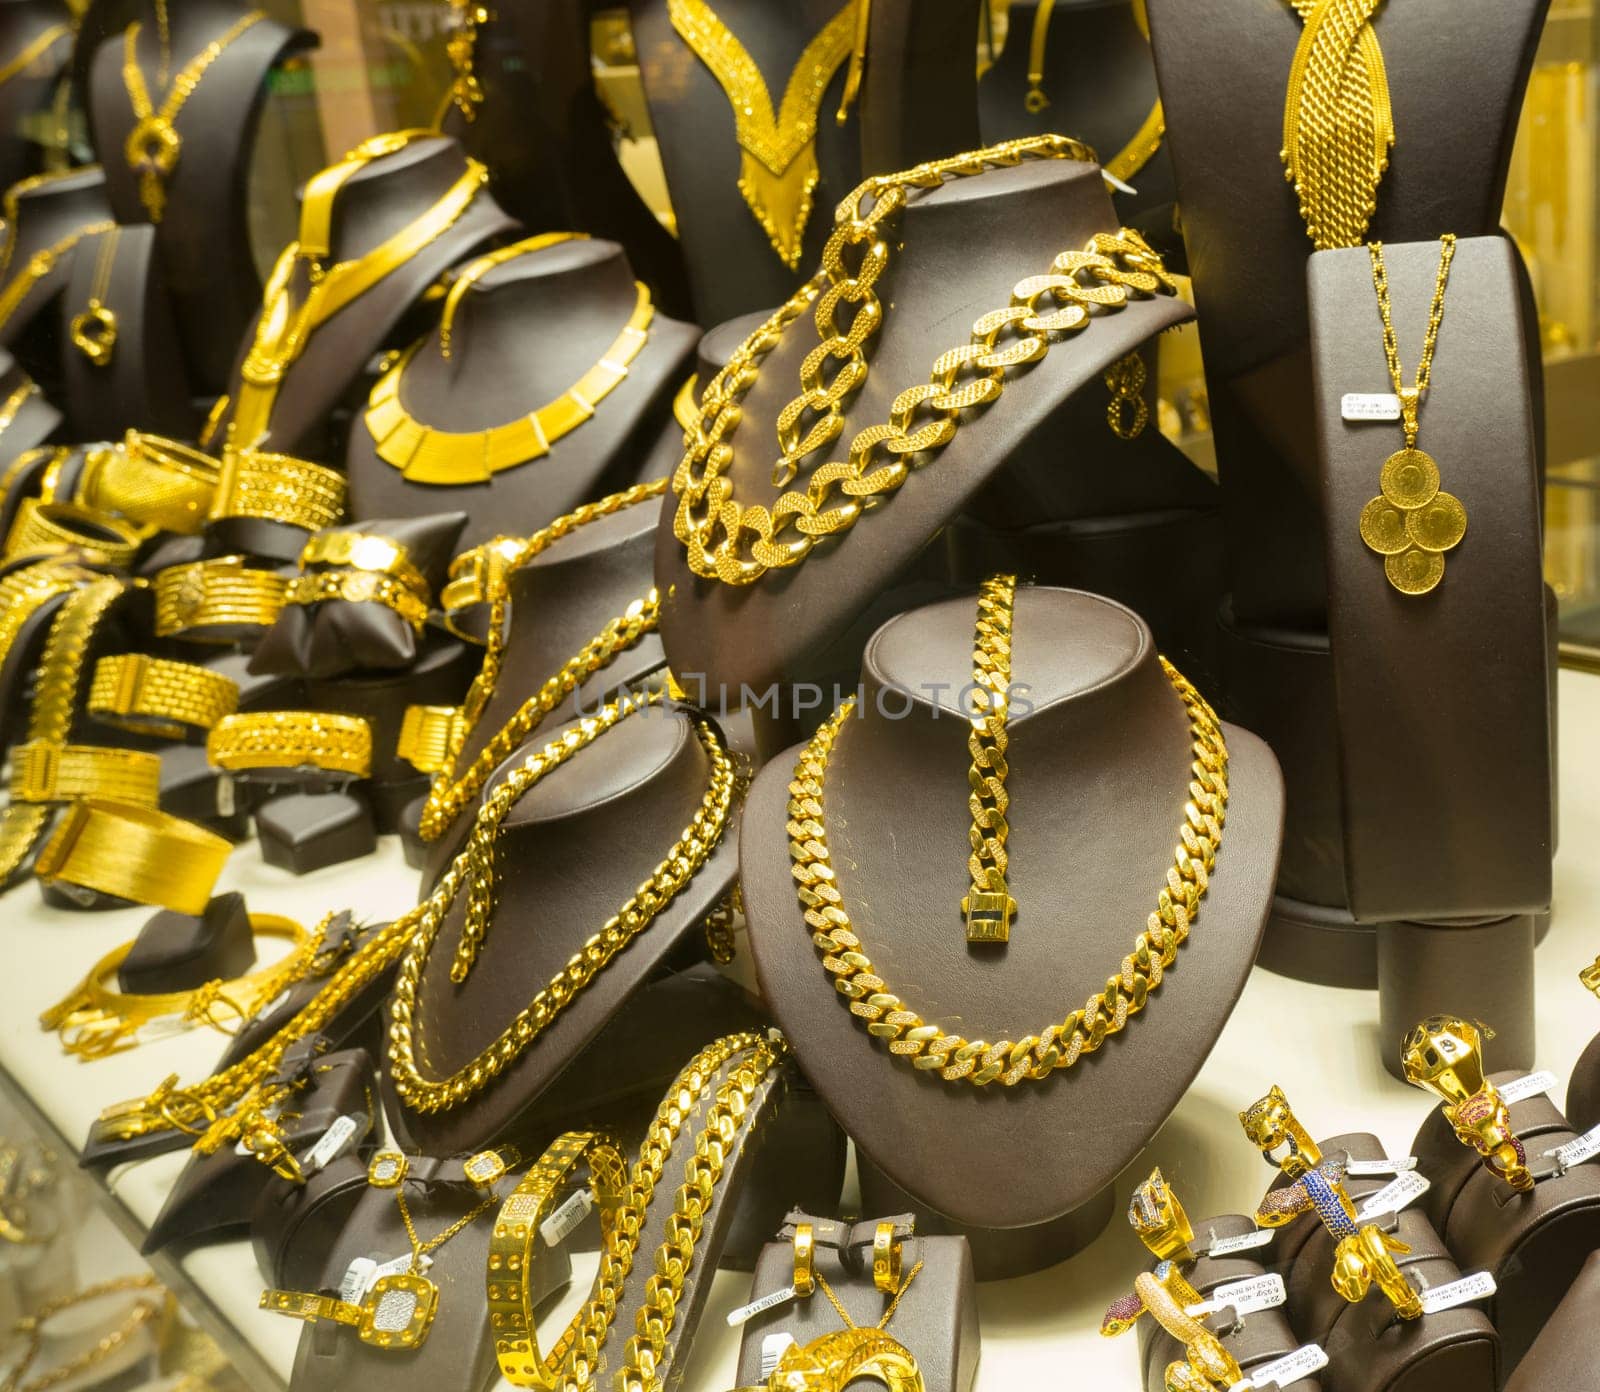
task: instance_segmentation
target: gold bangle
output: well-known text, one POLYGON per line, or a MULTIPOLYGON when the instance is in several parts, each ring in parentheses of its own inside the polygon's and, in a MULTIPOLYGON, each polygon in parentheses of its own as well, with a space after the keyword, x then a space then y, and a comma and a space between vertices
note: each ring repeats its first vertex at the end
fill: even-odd
POLYGON ((387 537, 352 531, 322 531, 308 539, 298 558, 300 566, 324 565, 387 575, 425 599, 429 592, 427 581, 411 559, 407 548, 387 537))
POLYGON ((364 778, 370 773, 372 748, 371 727, 365 718, 328 712, 275 710, 262 712, 238 713, 224 717, 209 733, 206 746, 208 762, 226 770, 314 768, 364 778))
POLYGON ((167 567, 155 576, 155 631, 160 638, 181 635, 199 641, 231 641, 226 637, 216 638, 199 631, 219 627, 269 627, 283 607, 289 579, 273 571, 246 566, 241 556, 229 556, 167 567))
POLYGON ((60 881, 144 904, 156 905, 191 915, 202 914, 231 848, 229 842, 197 825, 156 810, 117 803, 85 800, 69 803, 65 815, 35 861, 35 872, 43 882, 60 881))
POLYGON ((902 1245, 895 1235, 895 1225, 891 1220, 877 1223, 874 1233, 872 1253, 872 1265, 874 1285, 880 1291, 891 1296, 897 1293, 900 1285, 902 1258, 902 1245))
POLYGON ((189 728, 208 729, 237 708, 239 689, 233 678, 197 665, 135 653, 104 657, 97 663, 89 692, 88 711, 99 722, 132 732, 176 739, 184 737, 189 728))
POLYGON ((404 583, 389 576, 358 569, 312 571, 289 580, 285 601, 286 605, 305 606, 331 601, 380 604, 396 613, 418 633, 426 623, 429 610, 427 601, 404 583))
POLYGON ((130 430, 120 446, 108 446, 89 452, 77 490, 77 500, 82 504, 182 535, 195 535, 203 530, 216 493, 220 466, 214 458, 179 442, 130 430))
POLYGON ((330 468, 285 454, 231 449, 224 453, 217 489, 210 513, 211 520, 238 517, 266 519, 317 532, 338 522, 344 511, 347 485, 342 474, 330 468))
POLYGON ((159 804, 160 756, 146 751, 57 742, 39 739, 16 747, 13 755, 9 794, 14 803, 52 803, 84 798, 154 808, 159 804))
POLYGON ((537 1336, 532 1276, 541 1230, 577 1165, 587 1162, 590 1192, 599 1207, 603 1248, 614 1239, 617 1215, 626 1181, 626 1167, 618 1144, 598 1132, 569 1132, 557 1138, 524 1176, 500 1208, 494 1224, 487 1264, 486 1293, 495 1352, 502 1376, 515 1386, 550 1392, 559 1386, 559 1374, 577 1337, 581 1310, 546 1355, 541 1357, 537 1336))
POLYGON ((124 523, 107 515, 75 504, 42 502, 37 499, 26 499, 20 504, 5 545, 5 558, 73 550, 106 564, 122 568, 131 564, 141 546, 141 538, 124 523))
POLYGON ((797 1296, 806 1297, 812 1294, 815 1288, 815 1239, 814 1226, 809 1223, 797 1223, 793 1239, 793 1276, 792 1283, 797 1296))
POLYGON ((410 763, 421 773, 433 773, 445 767, 462 728, 462 709, 458 706, 411 705, 406 708, 396 746, 396 756, 410 763))
POLYGON ((56 502, 61 473, 73 450, 67 447, 58 447, 53 451, 50 459, 41 473, 39 483, 38 502, 44 504, 56 502))

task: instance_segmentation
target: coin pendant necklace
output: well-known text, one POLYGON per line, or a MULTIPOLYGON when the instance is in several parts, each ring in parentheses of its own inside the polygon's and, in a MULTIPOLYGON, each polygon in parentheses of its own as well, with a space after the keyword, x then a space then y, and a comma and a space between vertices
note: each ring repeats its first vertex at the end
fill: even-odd
POLYGON ((1399 403, 1405 444, 1386 459, 1380 474, 1380 494, 1363 507, 1359 523, 1361 537, 1370 550, 1384 558, 1385 575, 1394 590, 1413 596, 1428 593, 1439 585, 1445 570, 1445 554, 1461 542, 1468 522, 1462 501, 1440 488, 1440 473, 1434 458, 1416 446, 1421 399, 1428 389, 1456 238, 1452 233, 1440 237, 1440 257, 1422 353, 1412 387, 1404 386, 1381 242, 1372 242, 1368 248, 1388 368, 1399 403))

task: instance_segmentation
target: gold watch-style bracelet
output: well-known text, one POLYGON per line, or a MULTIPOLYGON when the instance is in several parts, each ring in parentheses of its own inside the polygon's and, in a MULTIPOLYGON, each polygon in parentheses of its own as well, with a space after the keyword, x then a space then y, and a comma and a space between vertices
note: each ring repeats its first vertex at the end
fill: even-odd
POLYGON ((225 451, 210 514, 211 521, 236 517, 270 520, 316 532, 337 523, 344 512, 346 493, 345 477, 335 470, 290 455, 246 449, 225 451))
POLYGON ((209 733, 206 746, 208 762, 227 771, 310 768, 362 778, 370 774, 372 750, 371 726, 365 718, 321 711, 274 710, 231 714, 222 718, 209 733))
POLYGON ((214 458, 181 442, 130 430, 120 445, 112 444, 88 452, 76 490, 76 501, 81 505, 181 535, 194 535, 203 530, 215 496, 220 466, 214 458))
POLYGON ((129 566, 137 554, 143 539, 125 523, 113 517, 73 504, 25 499, 19 506, 5 544, 6 558, 74 551, 82 552, 87 559, 120 568, 129 566))
POLYGON ((9 791, 13 803, 50 803, 89 798, 153 808, 159 804, 160 756, 146 751, 35 739, 14 748, 9 791))
POLYGON ((98 722, 135 733, 182 739, 190 729, 208 730, 238 707, 239 685, 226 675, 193 664, 136 653, 103 657, 95 667, 88 700, 88 711, 98 722))
POLYGON ((35 872, 43 882, 60 881, 143 904, 156 905, 189 915, 202 914, 232 846, 227 840, 197 825, 162 812, 121 803, 86 800, 72 802, 35 862, 35 872))
POLYGON ((435 773, 447 765, 462 722, 462 710, 460 706, 411 705, 406 708, 396 746, 396 755, 423 773, 435 773))
POLYGON ((247 566, 243 557, 235 555, 171 566, 159 571, 154 581, 156 635, 162 637, 182 636, 193 641, 232 641, 228 636, 217 637, 204 631, 212 628, 269 627, 276 619, 285 601, 288 579, 277 572, 247 566))
POLYGON ((429 611, 427 599, 406 583, 393 577, 362 569, 331 569, 311 572, 293 577, 289 582, 285 600, 286 605, 308 606, 330 601, 379 604, 395 613, 418 633, 425 626, 429 611))
POLYGON ((390 577, 425 599, 430 588, 425 577, 413 562, 406 546, 387 537, 355 531, 328 530, 320 532, 309 539, 301 550, 299 562, 302 568, 319 565, 371 572, 390 577))

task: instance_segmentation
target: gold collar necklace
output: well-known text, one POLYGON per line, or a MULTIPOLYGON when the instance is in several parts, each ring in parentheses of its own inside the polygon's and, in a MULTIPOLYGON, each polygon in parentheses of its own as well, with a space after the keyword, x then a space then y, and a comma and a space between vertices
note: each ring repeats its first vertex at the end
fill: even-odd
POLYGON ((778 113, 774 118, 770 93, 760 71, 746 49, 705 0, 667 0, 672 26, 722 85, 732 108, 741 160, 738 188, 781 260, 792 270, 797 267, 819 173, 814 146, 821 100, 835 72, 850 54, 855 34, 855 0, 848 0, 802 51, 788 79, 778 113))

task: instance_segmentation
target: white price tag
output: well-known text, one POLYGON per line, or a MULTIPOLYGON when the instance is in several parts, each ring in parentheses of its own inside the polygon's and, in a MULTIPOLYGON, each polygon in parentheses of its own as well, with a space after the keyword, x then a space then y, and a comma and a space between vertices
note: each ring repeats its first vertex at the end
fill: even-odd
POLYGON ((1276 1229, 1264 1228, 1233 1237, 1215 1240, 1203 1254, 1211 1259, 1265 1246, 1273 1240, 1276 1229))
POLYGON ((235 815, 237 804, 234 779, 226 774, 220 774, 216 781, 216 814, 222 817, 231 817, 235 815))
POLYGON ((1267 1388, 1275 1384, 1280 1388, 1291 1386, 1295 1382, 1320 1371, 1328 1365, 1328 1356, 1318 1344, 1308 1344, 1290 1354, 1256 1370, 1230 1388, 1228 1392, 1247 1392, 1251 1389, 1267 1388))
POLYGON ((796 1342, 793 1336, 786 1332, 781 1331, 764 1337, 762 1344, 760 1380, 766 1382, 770 1379, 784 1353, 796 1342))
POLYGON ((353 1115, 345 1114, 338 1117, 327 1129, 301 1161, 302 1171, 308 1175, 318 1172, 338 1156, 358 1130, 359 1123, 353 1115))
POLYGON ((1543 1152, 1546 1157, 1554 1156, 1563 1170, 1567 1170, 1600 1154, 1600 1125, 1578 1138, 1552 1150, 1543 1152))
POLYGON ((1413 1170, 1400 1175, 1389 1184, 1363 1201, 1358 1212, 1358 1221, 1364 1223, 1390 1212, 1398 1213, 1431 1188, 1428 1178, 1413 1170))
POLYGON ((1503 1101, 1509 1105, 1536 1096, 1552 1092, 1557 1086, 1558 1081, 1553 1073, 1546 1070, 1540 1070, 1496 1087, 1503 1101))
POLYGON ((594 1202, 592 1195, 586 1187, 578 1190, 553 1212, 540 1226, 540 1235, 548 1247, 557 1247, 578 1227, 593 1208, 594 1202))
POLYGON ((1341 416, 1346 421, 1394 421, 1402 418, 1399 397, 1393 393, 1344 393, 1341 398, 1341 416))
POLYGON ((1285 1303, 1286 1293, 1282 1277, 1275 1272, 1224 1284, 1212 1291, 1204 1301, 1186 1308, 1186 1314, 1197 1317, 1231 1307, 1239 1317, 1261 1310, 1277 1307, 1285 1303))
POLYGON ((1346 1165, 1346 1174, 1352 1177, 1369 1177, 1381 1175, 1395 1175, 1416 1169, 1418 1161, 1414 1155, 1401 1158, 1386 1158, 1362 1160, 1348 1159, 1346 1165))
POLYGON ((727 1324, 731 1327, 739 1327, 761 1313, 793 1300, 797 1294, 795 1287, 791 1284, 770 1293, 733 1310, 726 1316, 727 1324))
POLYGON ((341 1279, 338 1298, 349 1304, 358 1304, 375 1279, 378 1264, 375 1259, 359 1255, 351 1261, 341 1279))
POLYGON ((1497 1288, 1493 1276, 1487 1271, 1473 1274, 1441 1286, 1433 1287, 1421 1293, 1421 1300, 1424 1315, 1430 1315, 1493 1295, 1497 1288))

